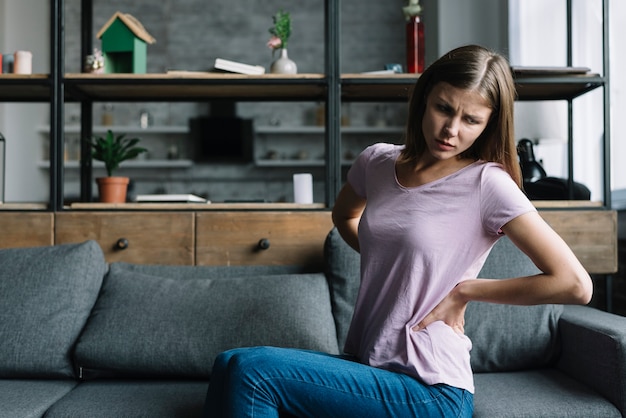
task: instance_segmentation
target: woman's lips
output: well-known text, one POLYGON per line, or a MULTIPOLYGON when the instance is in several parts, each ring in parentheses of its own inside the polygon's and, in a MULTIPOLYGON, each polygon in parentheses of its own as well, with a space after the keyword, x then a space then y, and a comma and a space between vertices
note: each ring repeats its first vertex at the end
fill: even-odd
POLYGON ((442 150, 449 150, 454 148, 454 146, 449 143, 442 141, 437 140, 436 143, 438 147, 442 150))

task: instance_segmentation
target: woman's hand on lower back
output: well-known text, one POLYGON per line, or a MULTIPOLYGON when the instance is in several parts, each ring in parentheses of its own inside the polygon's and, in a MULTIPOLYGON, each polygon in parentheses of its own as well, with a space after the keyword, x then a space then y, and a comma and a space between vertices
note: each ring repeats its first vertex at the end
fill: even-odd
POLYGON ((461 295, 458 291, 458 286, 462 285, 462 283, 456 286, 427 316, 412 329, 415 331, 419 331, 425 328, 432 323, 438 321, 442 321, 453 329, 456 333, 464 334, 464 317, 468 301, 463 299, 461 295))

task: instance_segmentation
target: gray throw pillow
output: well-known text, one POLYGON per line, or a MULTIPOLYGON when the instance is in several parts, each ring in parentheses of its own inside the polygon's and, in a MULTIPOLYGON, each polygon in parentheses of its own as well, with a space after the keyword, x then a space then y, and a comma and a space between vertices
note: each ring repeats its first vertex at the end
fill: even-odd
MULTIPOLYGON (((543 367, 553 362, 558 351, 557 323, 564 307, 557 305, 518 306, 471 302, 468 306, 465 318, 465 332, 472 341, 471 361, 473 372, 494 372, 518 370, 543 367)), ((490 253, 478 277, 485 278, 500 279, 533 275, 540 272, 531 260, 506 237, 501 237, 490 253)))
POLYGON ((339 348, 343 350, 345 342, 350 325, 360 284, 360 254, 350 247, 342 238, 336 228, 332 228, 325 241, 324 251, 325 265, 325 272, 329 282, 333 313, 337 330, 337 339, 339 344, 339 348))
POLYGON ((70 354, 95 302, 107 267, 102 250, 94 240, 83 243, 41 247, 0 250, 0 347, 0 378, 61 378, 74 376, 70 354))
POLYGON ((475 373, 486 372, 497 372, 521 370, 545 367, 554 361, 558 352, 558 321, 563 308, 559 305, 518 306, 473 302, 469 302, 465 318, 465 333, 472 341, 472 350, 470 354, 472 369, 475 373))
POLYGON ((215 358, 220 352, 237 347, 267 345, 317 350, 332 353, 338 353, 335 328, 331 312, 328 285, 323 274, 272 275, 240 278, 198 279, 165 278, 117 269, 106 276, 101 294, 76 348, 77 363, 84 377, 103 375, 166 376, 208 378, 215 358))

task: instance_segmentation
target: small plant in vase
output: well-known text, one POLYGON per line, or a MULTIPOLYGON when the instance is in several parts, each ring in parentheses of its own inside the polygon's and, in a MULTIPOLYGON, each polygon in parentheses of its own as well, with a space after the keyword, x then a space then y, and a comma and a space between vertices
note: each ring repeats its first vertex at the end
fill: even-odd
POLYGON ((148 150, 137 146, 140 140, 139 138, 126 138, 124 134, 116 135, 109 129, 104 137, 94 137, 89 141, 92 151, 92 158, 103 162, 107 173, 107 177, 96 178, 96 181, 98 185, 100 201, 110 203, 125 203, 127 190, 129 181, 128 177, 119 177, 113 176, 113 172, 119 168, 120 164, 124 161, 135 158, 148 150))
POLYGON ((269 33, 272 35, 267 44, 273 53, 278 49, 280 50, 280 56, 271 64, 270 71, 272 73, 283 74, 297 74, 297 67, 294 61, 288 58, 287 49, 288 40, 291 34, 291 18, 289 13, 281 10, 273 16, 274 27, 269 28, 269 33))

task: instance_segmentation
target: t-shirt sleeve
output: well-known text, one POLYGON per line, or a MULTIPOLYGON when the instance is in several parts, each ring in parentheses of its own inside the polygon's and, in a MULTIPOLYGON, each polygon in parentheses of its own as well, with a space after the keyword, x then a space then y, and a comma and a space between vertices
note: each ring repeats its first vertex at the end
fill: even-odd
POLYGON ((487 164, 482 174, 481 181, 481 215, 483 224, 490 233, 501 235, 503 226, 510 221, 519 216, 526 213, 536 211, 536 209, 506 171, 501 166, 494 164, 487 164))
POLYGON ((347 176, 347 180, 359 197, 367 198, 366 188, 367 178, 367 166, 373 155, 376 151, 378 147, 377 144, 368 147, 359 154, 349 170, 347 176))

